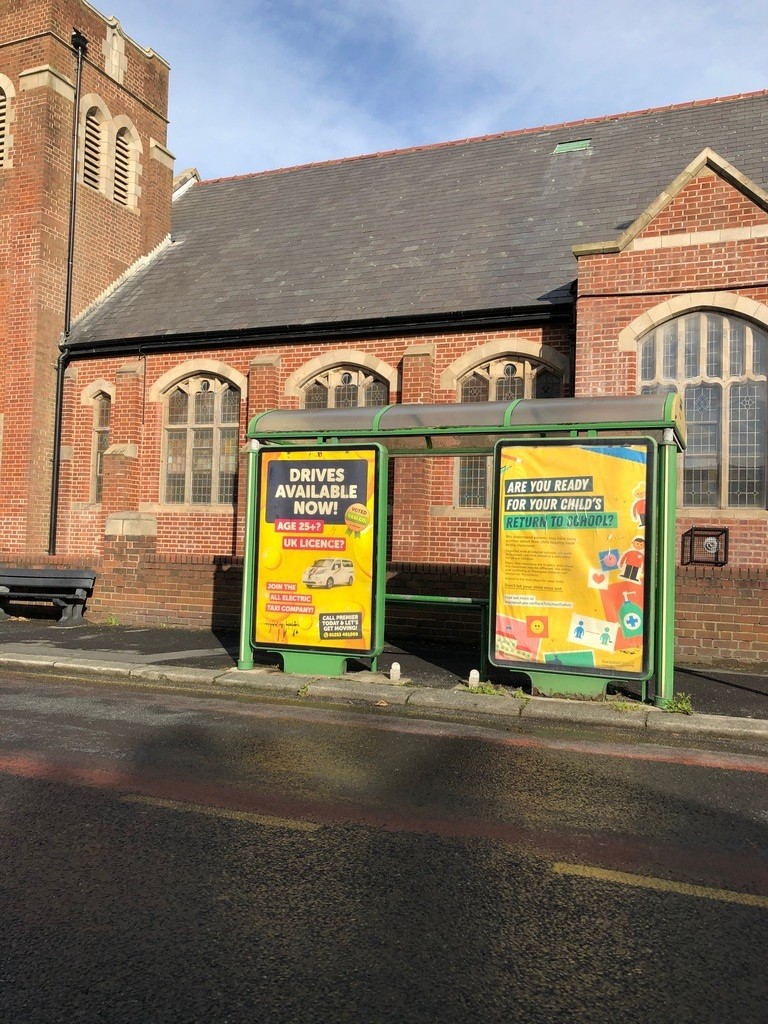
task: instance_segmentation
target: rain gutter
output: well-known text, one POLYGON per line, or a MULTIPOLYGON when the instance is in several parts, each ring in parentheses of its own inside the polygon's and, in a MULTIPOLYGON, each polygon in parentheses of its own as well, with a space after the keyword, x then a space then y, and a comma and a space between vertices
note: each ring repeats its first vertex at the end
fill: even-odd
POLYGON ((373 336, 392 336, 408 333, 430 334, 473 329, 487 329, 551 323, 569 322, 572 317, 572 304, 568 303, 551 308, 527 307, 515 310, 497 310, 481 313, 465 312, 435 317, 386 318, 378 320, 332 322, 315 325, 287 325, 259 330, 248 328, 225 332, 204 331, 172 335, 148 335, 91 342, 76 342, 69 346, 70 358, 81 358, 130 354, 138 352, 163 352, 197 348, 224 347, 249 343, 256 345, 306 341, 341 340, 373 336))

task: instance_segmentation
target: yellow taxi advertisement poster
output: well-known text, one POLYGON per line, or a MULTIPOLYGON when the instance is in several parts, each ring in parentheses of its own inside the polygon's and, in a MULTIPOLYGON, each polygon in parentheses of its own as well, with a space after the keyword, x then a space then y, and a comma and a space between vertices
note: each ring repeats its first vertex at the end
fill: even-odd
POLYGON ((586 674, 605 672, 631 676, 646 672, 647 592, 646 506, 652 445, 647 439, 577 443, 535 442, 497 446, 494 533, 492 663, 500 666, 542 668, 586 674))
POLYGON ((365 652, 373 647, 377 463, 378 449, 319 449, 263 450, 259 453, 258 526, 255 583, 254 644, 280 648, 365 652))

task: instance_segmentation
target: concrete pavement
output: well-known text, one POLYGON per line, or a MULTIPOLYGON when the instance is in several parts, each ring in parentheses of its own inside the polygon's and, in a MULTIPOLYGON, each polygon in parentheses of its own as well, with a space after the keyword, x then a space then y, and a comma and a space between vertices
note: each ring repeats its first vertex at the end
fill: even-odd
POLYGON ((478 666, 477 654, 464 649, 410 651, 386 646, 375 673, 352 661, 345 676, 334 678, 288 675, 281 670, 278 657, 257 651, 257 666, 249 672, 237 671, 238 639, 235 632, 114 625, 87 622, 80 627, 61 627, 51 619, 0 619, 0 669, 106 679, 138 685, 164 685, 266 698, 398 707, 431 716, 442 714, 491 716, 520 727, 559 723, 577 728, 599 726, 664 735, 749 740, 768 743, 768 674, 684 667, 676 670, 675 691, 690 695, 693 715, 666 712, 641 702, 638 695, 623 688, 602 702, 533 697, 504 670, 490 669, 489 678, 499 692, 492 694, 473 692, 466 685, 471 669, 478 666), (393 662, 401 666, 400 682, 391 680, 393 662))

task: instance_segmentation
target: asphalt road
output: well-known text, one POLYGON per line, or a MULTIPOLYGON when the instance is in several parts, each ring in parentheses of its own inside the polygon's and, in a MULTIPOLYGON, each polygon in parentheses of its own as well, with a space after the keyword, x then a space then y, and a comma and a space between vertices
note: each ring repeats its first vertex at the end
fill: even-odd
POLYGON ((432 722, 400 717, 389 708, 369 713, 7 678, 0 685, 0 1022, 264 1022, 270 1024, 533 1022, 761 1022, 766 1019, 768 924, 768 758, 736 749, 708 751, 551 731, 527 735, 460 722, 432 722))

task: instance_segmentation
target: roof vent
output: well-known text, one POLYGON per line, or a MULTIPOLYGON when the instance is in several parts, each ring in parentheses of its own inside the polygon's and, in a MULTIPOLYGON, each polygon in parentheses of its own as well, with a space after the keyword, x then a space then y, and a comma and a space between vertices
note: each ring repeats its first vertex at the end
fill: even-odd
POLYGON ((591 143, 591 139, 582 139, 559 143, 558 143, 554 150, 555 154, 589 149, 591 143))

